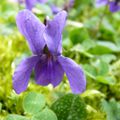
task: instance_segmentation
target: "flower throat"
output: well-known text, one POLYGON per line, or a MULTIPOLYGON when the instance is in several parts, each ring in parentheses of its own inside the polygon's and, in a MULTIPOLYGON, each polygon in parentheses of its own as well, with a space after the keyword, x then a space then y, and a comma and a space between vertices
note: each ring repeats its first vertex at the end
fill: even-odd
POLYGON ((47 58, 51 58, 52 55, 51 54, 47 46, 46 44, 43 50, 43 53, 47 55, 47 58))
POLYGON ((115 0, 115 3, 118 5, 120 5, 120 0, 115 0))

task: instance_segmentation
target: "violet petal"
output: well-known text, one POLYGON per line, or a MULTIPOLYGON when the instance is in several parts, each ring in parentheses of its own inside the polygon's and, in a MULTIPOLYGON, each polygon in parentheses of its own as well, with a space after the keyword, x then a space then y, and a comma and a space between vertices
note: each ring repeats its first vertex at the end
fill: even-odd
POLYGON ((60 54, 62 51, 62 32, 65 25, 67 15, 66 11, 62 11, 60 12, 56 15, 52 21, 48 21, 47 26, 45 30, 44 37, 47 45, 51 53, 56 54, 60 54))
POLYGON ((34 54, 41 54, 43 49, 45 45, 45 42, 43 38, 43 33, 45 29, 44 23, 43 25, 39 20, 33 13, 28 10, 22 10, 24 11, 20 11, 16 19, 17 26, 22 34, 23 34, 28 42, 31 49, 34 54))
POLYGON ((118 4, 115 2, 111 2, 109 3, 110 7, 110 11, 113 12, 115 12, 119 10, 120 10, 120 5, 116 5, 118 4))
POLYGON ((37 2, 37 0, 25 0, 26 9, 32 10, 32 9, 37 2))
POLYGON ((53 59, 53 58, 48 59, 47 57, 43 55, 38 63, 36 64, 35 69, 35 73, 36 83, 41 85, 44 86, 45 86, 51 83, 55 88, 61 81, 63 77, 64 73, 63 69, 62 68, 58 61, 53 59))
POLYGON ((21 62, 18 66, 14 73, 13 78, 13 87, 16 93, 19 94, 25 90, 26 90, 26 89, 28 85, 29 79, 33 68, 37 62, 38 62, 39 58, 38 56, 33 56, 31 57, 26 59, 21 62))
POLYGON ((61 56, 60 57, 59 55, 58 60, 60 63, 68 78, 70 84, 71 90, 72 88, 73 93, 77 94, 81 93, 85 90, 86 86, 86 81, 85 76, 81 67, 75 63, 72 59, 61 56))
POLYGON ((60 11, 62 10, 58 7, 52 4, 51 6, 50 4, 51 9, 53 14, 56 14, 60 11))

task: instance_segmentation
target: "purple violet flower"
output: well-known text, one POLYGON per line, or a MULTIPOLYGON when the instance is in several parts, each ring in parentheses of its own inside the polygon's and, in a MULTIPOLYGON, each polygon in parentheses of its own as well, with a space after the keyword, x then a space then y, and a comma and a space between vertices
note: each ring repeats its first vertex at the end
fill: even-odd
POLYGON ((60 8, 53 4, 51 4, 50 7, 51 9, 53 14, 56 14, 61 11, 61 8, 60 8))
POLYGON ((36 4, 41 3, 42 4, 47 2, 47 0, 17 0, 19 4, 25 4, 26 8, 27 9, 32 10, 32 9, 36 4))
POLYGON ((54 18, 53 20, 47 20, 46 25, 42 24, 39 20, 33 13, 28 10, 24 10, 20 12, 19 13, 16 19, 17 26, 22 34, 24 35, 26 39, 29 44, 30 48, 34 55, 22 61, 18 66, 14 73, 13 78, 13 87, 17 94, 19 94, 25 90, 27 88, 31 73, 34 68, 35 74, 35 80, 37 84, 44 86, 51 84, 55 87, 61 82, 63 77, 64 73, 65 72, 69 80, 70 85, 73 92, 74 93, 81 93, 85 90, 86 86, 86 81, 85 76, 81 67, 74 62, 74 61, 69 58, 65 57, 61 55, 62 51, 62 32, 65 25, 67 15, 66 11, 62 11, 57 14, 54 18))
POLYGON ((111 12, 115 12, 120 10, 120 0, 96 0, 96 6, 99 6, 97 7, 105 5, 109 5, 110 10, 111 12))
POLYGON ((46 0, 25 0, 26 8, 27 9, 32 10, 33 7, 38 3, 44 3, 48 1, 46 0))
POLYGON ((75 1, 73 0, 69 0, 69 2, 64 4, 63 7, 64 8, 60 8, 52 4, 51 6, 50 4, 51 9, 54 15, 55 14, 56 14, 62 10, 64 10, 69 11, 73 6, 75 1))

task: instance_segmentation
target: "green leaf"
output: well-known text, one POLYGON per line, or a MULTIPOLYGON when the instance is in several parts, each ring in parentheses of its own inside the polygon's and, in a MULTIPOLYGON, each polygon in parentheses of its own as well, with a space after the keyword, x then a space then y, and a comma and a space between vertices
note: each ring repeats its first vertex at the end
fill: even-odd
POLYGON ((47 108, 46 108, 41 112, 40 112, 33 116, 32 120, 58 120, 56 114, 51 110, 47 108))
POLYGON ((105 113, 106 111, 107 116, 107 120, 120 120, 120 104, 115 101, 117 100, 113 99, 111 99, 108 103, 107 101, 103 99, 102 102, 102 108, 105 113))
POLYGON ((95 46, 89 50, 90 53, 97 54, 106 54, 114 52, 119 52, 120 51, 120 47, 115 44, 111 42, 103 41, 97 41, 96 44, 96 46, 95 46))
POLYGON ((96 68, 91 65, 87 64, 86 64, 83 66, 85 70, 87 75, 92 78, 95 79, 96 79, 97 73, 96 68))
POLYGON ((104 46, 100 45, 96 45, 95 47, 90 49, 89 52, 93 54, 100 55, 105 54, 112 53, 112 50, 104 46))
POLYGON ((94 47, 95 45, 96 47, 96 42, 94 40, 88 39, 86 41, 85 39, 82 43, 82 45, 85 50, 89 50, 89 49, 94 47))
POLYGON ((99 61, 96 63, 96 68, 99 76, 103 76, 108 74, 109 70, 109 64, 101 60, 97 60, 99 61))
POLYGON ((102 21, 103 25, 102 27, 104 28, 101 28, 106 30, 106 36, 109 32, 109 34, 115 33, 115 30, 113 26, 108 20, 109 19, 105 19, 104 17, 103 23, 102 21))
POLYGON ((84 102, 79 96, 80 95, 68 94, 64 96, 59 99, 54 103, 53 104, 51 108, 52 108, 52 109, 56 114, 58 118, 58 120, 86 120, 87 113, 86 112, 86 106, 84 102))
POLYGON ((105 55, 101 55, 100 58, 101 60, 107 63, 109 63, 114 60, 116 60, 116 56, 113 54, 103 54, 105 55))
POLYGON ((24 99, 23 103, 23 107, 25 112, 33 114, 38 112, 44 108, 45 106, 45 99, 43 95, 41 94, 36 93, 32 92, 31 92, 27 94, 24 99))
POLYGON ((23 116, 11 114, 12 115, 8 115, 6 119, 7 120, 29 120, 29 119, 23 116))
POLYGON ((111 42, 105 41, 98 41, 97 44, 101 46, 103 46, 111 50, 111 51, 118 52, 120 51, 120 47, 119 46, 115 46, 117 45, 111 42))
POLYGON ((115 78, 114 78, 110 76, 102 77, 104 76, 97 76, 96 78, 98 82, 105 84, 114 85, 116 81, 115 78))
POLYGON ((77 29, 79 28, 71 30, 70 34, 70 38, 73 44, 74 45, 78 43, 80 43, 87 39, 89 39, 89 36, 87 30, 83 28, 81 28, 77 29))

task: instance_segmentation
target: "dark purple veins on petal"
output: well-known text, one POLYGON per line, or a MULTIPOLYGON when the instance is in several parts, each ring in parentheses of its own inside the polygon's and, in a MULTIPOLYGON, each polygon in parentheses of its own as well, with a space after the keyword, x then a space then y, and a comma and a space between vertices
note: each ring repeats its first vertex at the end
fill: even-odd
POLYGON ((55 88, 62 80, 64 73, 64 72, 61 66, 57 60, 58 59, 53 58, 56 57, 51 55, 50 57, 46 54, 44 54, 41 58, 39 62, 36 64, 35 69, 35 75, 36 83, 41 85, 45 86, 51 83, 55 88))

